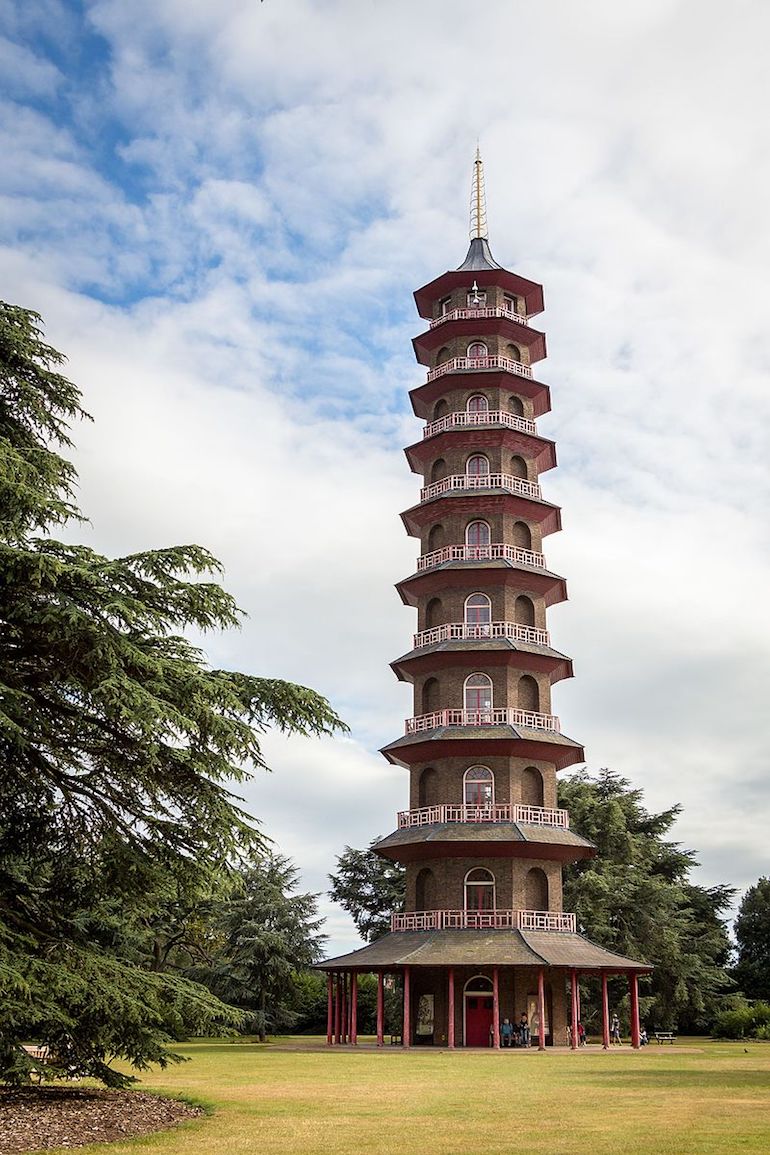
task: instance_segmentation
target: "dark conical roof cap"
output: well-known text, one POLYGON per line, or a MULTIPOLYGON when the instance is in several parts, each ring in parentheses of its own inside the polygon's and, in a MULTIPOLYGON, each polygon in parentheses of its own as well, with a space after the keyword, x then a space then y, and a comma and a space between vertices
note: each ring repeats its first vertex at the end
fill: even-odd
POLYGON ((473 237, 464 261, 456 271, 479 271, 487 269, 502 269, 503 267, 495 261, 491 253, 488 239, 484 237, 473 237))

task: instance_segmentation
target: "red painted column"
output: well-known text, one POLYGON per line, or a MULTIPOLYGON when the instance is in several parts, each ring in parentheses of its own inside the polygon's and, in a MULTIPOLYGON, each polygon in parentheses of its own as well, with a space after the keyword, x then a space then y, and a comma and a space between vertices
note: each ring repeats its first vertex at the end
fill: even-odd
POLYGON ((410 967, 405 965, 403 975, 403 1012, 402 1043, 405 1048, 409 1048, 411 1044, 410 985, 410 967))
POLYGON ((358 990, 358 972, 354 970, 351 976, 351 1024, 350 1041, 353 1046, 357 1045, 357 1012, 358 990))
POLYGON ((448 1023, 447 1038, 448 1048, 455 1049, 455 977, 454 968, 449 968, 448 977, 448 1023))
POLYGON ((384 1045, 384 974, 381 969, 378 973, 377 998, 377 1046, 380 1047, 384 1045))
POLYGON ((539 1041, 538 1050, 545 1051, 545 1000, 544 969, 540 968, 538 974, 538 1004, 539 1026, 539 1041))
POLYGON ((577 973, 574 967, 571 971, 571 1046, 574 1051, 578 1046, 578 1005, 577 982, 577 973))
POLYGON ((638 975, 635 973, 629 975, 630 998, 631 1004, 631 1040, 633 1049, 639 1049, 640 1045, 640 1025, 639 1012, 638 989, 638 975))
POLYGON ((335 1019, 335 1042, 338 1046, 341 1041, 341 991, 342 977, 340 972, 337 972, 336 977, 335 1019))
POLYGON ((493 1022, 492 1026, 493 1034, 493 1049, 500 1049, 499 1007, 499 971, 497 967, 493 967, 493 1022))
POLYGON ((610 1036, 609 1013, 607 975, 603 971, 601 976, 602 996, 602 1023, 603 1047, 606 1051, 610 1049, 610 1036))
POLYGON ((342 981, 342 1043, 347 1044, 349 1037, 349 1008, 348 985, 349 980, 347 972, 343 972, 342 981))
POLYGON ((330 971, 327 976, 327 1045, 331 1046, 333 1039, 333 981, 332 974, 330 971))

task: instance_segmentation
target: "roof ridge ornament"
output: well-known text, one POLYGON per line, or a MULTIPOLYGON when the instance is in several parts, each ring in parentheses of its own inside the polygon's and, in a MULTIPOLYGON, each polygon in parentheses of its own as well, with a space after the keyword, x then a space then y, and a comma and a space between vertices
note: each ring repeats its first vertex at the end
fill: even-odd
POLYGON ((474 162, 470 206, 470 239, 488 239, 487 217, 484 172, 480 149, 477 144, 476 154, 474 162))

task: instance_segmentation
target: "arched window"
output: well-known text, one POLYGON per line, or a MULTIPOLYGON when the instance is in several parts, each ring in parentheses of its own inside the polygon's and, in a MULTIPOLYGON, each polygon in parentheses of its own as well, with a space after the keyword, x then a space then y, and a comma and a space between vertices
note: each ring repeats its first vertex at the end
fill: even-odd
POLYGON ((522 710, 532 712, 538 712, 540 708, 540 699, 538 683, 531 675, 524 675, 519 679, 518 688, 518 707, 522 710))
POLYGON ((426 629, 429 629, 441 624, 442 613, 443 607, 441 599, 436 597, 429 600, 426 607, 425 621, 426 629))
POLYGON ((534 868, 528 871, 525 881, 525 908, 529 910, 536 910, 545 911, 549 909, 549 889, 547 876, 541 868, 534 868))
POLYGON ((522 804, 528 806, 543 806, 544 800, 544 787, 542 774, 537 768, 530 766, 525 768, 522 774, 521 790, 522 804))
POLYGON ((478 548, 489 547, 491 540, 491 532, 488 523, 481 521, 474 521, 469 523, 466 529, 466 546, 473 548, 478 548))
POLYGON ((486 358, 488 355, 488 347, 482 342, 475 341, 468 345, 467 358, 474 359, 486 358))
POLYGON ((477 627, 487 627, 485 636, 488 636, 491 619, 491 602, 489 597, 482 593, 476 593, 469 596, 465 602, 465 625, 477 627))
POLYGON ((435 482, 441 480, 446 477, 448 471, 446 461, 442 458, 438 458, 432 465, 430 477, 431 482, 435 482))
POLYGON ((527 479, 528 473, 526 461, 520 456, 515 455, 511 458, 510 465, 510 469, 511 475, 518 478, 527 479))
POLYGON ((451 359, 451 350, 447 347, 442 347, 438 352, 436 356, 436 365, 438 366, 446 362, 451 359))
POLYGON ((443 397, 436 402, 433 411, 433 421, 437 420, 444 416, 448 411, 448 402, 443 397))
POLYGON ((491 680, 485 673, 475 673, 466 678, 464 685, 464 710, 478 712, 488 711, 492 709, 493 695, 493 689, 491 680))
POLYGON ((506 355, 511 359, 520 363, 522 359, 520 348, 514 344, 510 343, 506 345, 506 355))
POLYGON ((534 604, 530 598, 525 595, 519 595, 516 599, 514 609, 514 619, 517 624, 533 627, 535 626, 535 613, 534 604))
POLYGON ((466 409, 468 413, 486 413, 489 409, 489 403, 486 396, 479 394, 473 394, 467 401, 466 409))
POLYGON ((427 767, 420 774, 418 790, 418 803, 420 807, 425 807, 437 804, 439 800, 438 795, 438 776, 434 767, 427 767))
POLYGON ((428 678, 423 686, 422 695, 423 706, 422 712, 426 714, 438 711, 440 703, 440 687, 437 678, 428 678))
POLYGON ((523 401, 517 395, 511 395, 509 398, 508 407, 510 412, 515 415, 524 416, 524 408, 523 401))
POLYGON ((491 807, 494 803, 494 777, 492 772, 489 768, 482 766, 472 766, 464 773, 464 802, 465 806, 482 807, 491 807))
POLYGON ((488 475, 490 471, 488 458, 481 454, 474 454, 468 458, 466 465, 466 474, 469 476, 484 476, 488 475))
POLYGON ((495 877, 489 870, 482 868, 474 868, 468 872, 464 880, 465 907, 466 911, 494 911, 496 906, 495 895, 495 877))
POLYGON ((525 522, 514 522, 513 529, 513 538, 515 546, 525 549, 531 550, 532 544, 532 535, 529 527, 525 522))
POLYGON ((445 531, 442 524, 436 524, 431 527, 428 536, 428 551, 431 552, 440 548, 444 545, 445 537, 445 531))
POLYGON ((515 296, 506 293, 503 297, 503 306, 506 311, 513 313, 517 313, 517 300, 515 296))
POLYGON ((428 868, 423 868, 418 872, 415 882, 415 905, 416 909, 422 911, 434 909, 435 905, 435 878, 432 871, 428 868))

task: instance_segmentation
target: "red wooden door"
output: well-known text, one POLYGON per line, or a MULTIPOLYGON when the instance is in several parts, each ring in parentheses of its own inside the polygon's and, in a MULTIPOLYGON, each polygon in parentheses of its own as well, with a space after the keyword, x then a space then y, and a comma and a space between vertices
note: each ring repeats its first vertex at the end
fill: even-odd
POLYGON ((479 995, 469 995, 466 999, 466 1030, 465 1045, 469 1047, 488 1047, 490 1043, 490 1030, 493 1019, 493 1000, 491 996, 479 995))

